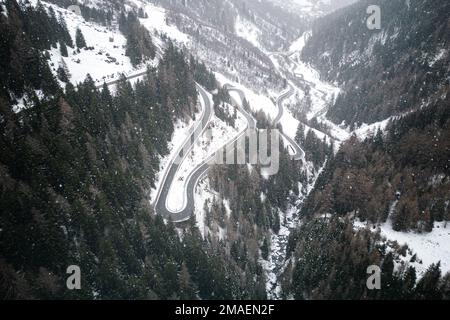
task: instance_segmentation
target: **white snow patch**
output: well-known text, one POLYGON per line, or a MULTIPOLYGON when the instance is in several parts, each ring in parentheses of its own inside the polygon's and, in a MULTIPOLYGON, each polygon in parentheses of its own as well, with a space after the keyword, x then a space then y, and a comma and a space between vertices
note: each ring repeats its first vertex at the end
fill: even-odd
POLYGON ((382 121, 378 122, 368 125, 369 124, 364 124, 354 131, 354 133, 360 140, 364 140, 369 137, 375 135, 379 130, 383 133, 390 122, 394 117, 389 118, 382 121))
POLYGON ((392 241, 396 241, 399 245, 406 245, 411 249, 413 253, 417 254, 418 261, 413 263, 409 261, 409 264, 415 267, 419 277, 423 276, 431 264, 441 262, 441 269, 443 274, 450 272, 450 225, 446 222, 435 222, 433 231, 429 233, 405 232, 398 232, 393 230, 391 221, 389 219, 387 222, 382 224, 375 228, 370 223, 362 223, 356 220, 354 223, 354 228, 364 228, 367 226, 372 230, 379 230, 381 235, 387 239, 392 241))
MULTIPOLYGON (((15 113, 19 113, 22 111, 33 107, 32 101, 28 96, 26 93, 25 95, 19 98, 16 98, 17 102, 16 104, 12 105, 12 111, 15 113)), ((34 90, 35 93, 37 97, 41 100, 45 98, 45 96, 42 90, 34 90)))
POLYGON ((210 210, 215 197, 214 193, 210 189, 209 184, 209 180, 206 176, 205 178, 200 179, 200 180, 196 187, 194 199, 195 214, 196 220, 197 225, 203 238, 206 236, 209 229, 205 223, 206 213, 204 209, 205 202, 208 203, 208 209, 210 210))
POLYGON ((189 36, 182 32, 174 25, 169 24, 167 17, 166 10, 151 3, 146 2, 137 0, 130 0, 139 8, 143 8, 144 12, 147 12, 148 18, 144 19, 140 19, 140 23, 145 27, 151 32, 158 31, 159 33, 166 34, 170 38, 175 41, 182 44, 187 44, 190 40, 189 36))
POLYGON ((439 61, 444 58, 447 53, 447 50, 445 49, 440 49, 438 53, 433 57, 432 58, 429 63, 430 67, 432 67, 439 61))
POLYGON ((242 38, 246 40, 258 48, 262 48, 261 43, 260 45, 259 39, 261 32, 254 24, 246 20, 239 16, 238 15, 236 19, 235 30, 237 35, 242 38))
POLYGON ((55 75, 58 67, 62 60, 66 64, 70 74, 70 81, 75 84, 84 81, 89 73, 97 85, 101 85, 104 81, 108 82, 119 78, 122 73, 126 75, 136 73, 137 69, 133 67, 129 59, 125 54, 126 39, 116 27, 106 27, 93 23, 87 22, 80 16, 72 12, 55 5, 44 2, 41 2, 47 7, 52 7, 58 16, 60 13, 64 18, 73 41, 75 44, 75 35, 78 27, 84 35, 88 47, 93 47, 94 50, 81 49, 80 53, 75 52, 78 49, 68 47, 68 57, 61 57, 59 46, 49 51, 50 55, 50 65, 52 70, 55 75))
POLYGON ((302 54, 301 53, 312 33, 310 32, 312 31, 307 31, 309 32, 304 32, 300 38, 293 42, 289 48, 289 51, 292 52, 296 52, 300 54, 302 54))
MULTIPOLYGON (((150 201, 153 202, 156 200, 157 194, 161 186, 162 181, 162 177, 164 177, 169 167, 170 160, 175 158, 175 157, 181 149, 184 143, 186 138, 192 130, 196 123, 192 120, 187 123, 185 123, 179 120, 174 126, 174 133, 172 134, 172 138, 168 145, 169 153, 168 155, 160 159, 160 171, 156 175, 156 179, 155 188, 152 189, 150 193, 150 201)), ((200 116, 200 112, 196 116, 196 120, 200 116)))
MULTIPOLYGON (((221 74, 216 72, 215 75, 218 82, 222 85, 226 84, 230 84, 235 87, 241 90, 245 95, 245 97, 249 103, 251 111, 254 112, 263 111, 268 117, 272 119, 276 118, 278 113, 278 109, 275 105, 273 101, 268 97, 257 93, 238 83, 230 80, 221 74)), ((238 94, 234 92, 229 93, 233 98, 242 103, 238 94)))
POLYGON ((202 136, 198 140, 195 144, 192 150, 183 161, 177 172, 171 185, 167 199, 167 205, 168 209, 175 212, 183 209, 185 204, 185 190, 189 175, 193 172, 196 167, 209 158, 218 150, 232 140, 242 131, 246 128, 246 120, 238 111, 236 122, 236 128, 232 128, 218 118, 213 116, 209 125, 209 130, 202 136))
POLYGON ((227 218, 229 219, 231 216, 232 211, 231 211, 230 207, 230 203, 228 199, 223 199, 223 204, 226 211, 227 218))
POLYGON ((3 15, 8 18, 8 12, 6 6, 5 4, 4 6, 3 2, 1 5, 0 3, 1 10, 0 10, 3 15))

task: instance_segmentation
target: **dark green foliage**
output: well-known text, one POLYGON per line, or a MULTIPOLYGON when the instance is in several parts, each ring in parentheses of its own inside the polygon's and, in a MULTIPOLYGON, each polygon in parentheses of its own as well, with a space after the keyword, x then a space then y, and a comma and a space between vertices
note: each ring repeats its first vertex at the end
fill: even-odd
POLYGON ((76 45, 78 49, 82 49, 87 47, 86 42, 84 36, 79 28, 77 28, 76 33, 76 45))
POLYGON ((66 44, 62 42, 60 42, 60 52, 62 57, 68 57, 68 50, 66 44))
POLYGON ((156 54, 156 49, 153 43, 150 35, 147 29, 141 25, 136 14, 132 11, 127 13, 123 11, 121 14, 119 21, 119 29, 124 35, 127 39, 126 55, 130 57, 131 62, 134 66, 138 65, 143 62, 146 58, 154 59, 156 54))
POLYGON ((63 82, 68 82, 69 80, 68 76, 65 69, 61 66, 59 66, 57 70, 58 79, 62 81, 63 82))
POLYGON ((203 86, 206 90, 211 91, 215 90, 217 88, 217 84, 216 79, 213 73, 208 70, 204 63, 200 62, 197 60, 192 56, 190 56, 190 66, 193 71, 194 78, 196 82, 203 86))
POLYGON ((117 0, 110 0, 103 2, 101 8, 90 7, 89 5, 86 5, 74 0, 48 0, 45 2, 49 2, 59 6, 60 7, 65 9, 72 5, 76 5, 80 8, 83 19, 87 21, 91 21, 106 26, 110 26, 113 20, 114 14, 114 10, 122 10, 124 5, 123 1, 117 0))
POLYGON ((434 264, 430 266, 426 273, 420 280, 417 284, 415 295, 416 299, 433 300, 437 300, 442 298, 442 294, 440 285, 441 281, 441 276, 440 263, 434 264))
POLYGON ((306 160, 312 162, 317 170, 319 168, 325 163, 323 162, 333 156, 333 146, 328 144, 325 139, 326 137, 322 140, 318 138, 312 129, 308 130, 305 137, 305 130, 304 126, 300 123, 296 136, 296 140, 305 152, 306 156, 306 160))
POLYGON ((105 10, 102 9, 104 8, 94 8, 82 5, 80 7, 83 18, 87 21, 91 21, 95 22, 99 24, 108 26, 111 25, 113 18, 113 12, 111 9, 105 10))
MULTIPOLYGON (((135 299, 204 298, 231 299, 243 297, 233 264, 228 262, 224 251, 211 251, 194 226, 187 227, 183 245, 171 223, 166 225, 160 217, 155 217, 148 203, 147 192, 154 185, 155 173, 159 168, 159 157, 167 154, 167 143, 173 132, 173 122, 179 116, 192 116, 197 100, 197 93, 190 68, 183 54, 170 45, 157 71, 149 68, 144 81, 138 81, 134 87, 124 79, 117 85, 117 93, 113 96, 106 85, 99 91, 90 77, 76 87, 67 82, 66 92, 41 100, 35 98, 34 107, 17 114, 11 112, 9 102, 0 96, 0 272, 1 298, 40 298, 44 299, 65 298, 135 299), (65 289, 66 269, 71 264, 80 265, 82 273, 82 290, 73 292, 65 289)), ((65 70, 61 65, 59 75, 65 80, 65 70)))
POLYGON ((448 50, 450 41, 450 28, 448 24, 448 12, 450 12, 450 5, 449 1, 413 0, 407 5, 402 0, 363 0, 319 20, 313 28, 312 36, 302 52, 302 58, 313 63, 327 80, 339 83, 344 91, 337 98, 335 105, 328 112, 328 117, 336 123, 344 122, 353 128, 357 124, 378 122, 391 116, 404 113, 412 109, 417 109, 426 98, 440 89, 443 84, 448 83, 448 69, 450 55, 444 54, 441 59, 432 64, 433 59, 443 50, 448 50), (366 10, 369 5, 379 5, 382 9, 382 30, 369 30, 366 26, 367 15, 366 10))
POLYGON ((214 112, 217 117, 223 121, 229 126, 234 127, 235 125, 235 121, 237 117, 237 111, 236 107, 232 107, 233 111, 229 111, 225 103, 230 103, 230 97, 227 90, 220 88, 217 94, 213 95, 214 108, 214 112))
POLYGON ((269 255, 269 245, 267 239, 268 238, 264 238, 263 245, 261 247, 261 255, 264 260, 267 260, 269 255))
POLYGON ((61 26, 53 15, 49 16, 42 5, 38 5, 35 9, 30 6, 23 8, 20 7, 15 0, 9 0, 5 2, 8 12, 8 18, 4 14, 0 15, 0 97, 6 101, 11 102, 11 92, 17 97, 21 97, 25 92, 33 89, 38 90, 42 90, 46 94, 55 94, 59 89, 57 83, 48 66, 43 54, 39 50, 49 49, 60 41, 65 41, 58 31, 61 26))
POLYGON ((444 299, 446 281, 441 278, 440 264, 431 266, 416 286, 416 272, 414 268, 410 267, 405 270, 394 271, 394 264, 399 262, 399 252, 389 252, 385 244, 379 241, 379 235, 365 229, 355 232, 351 221, 344 221, 334 218, 330 220, 311 220, 290 236, 288 248, 288 256, 295 260, 292 273, 286 272, 285 276, 292 277, 292 283, 284 288, 285 295, 292 295, 297 299, 378 299, 387 300, 410 299, 444 299), (381 290, 368 290, 366 283, 369 276, 366 269, 372 265, 381 266, 381 290))
POLYGON ((449 211, 444 199, 448 199, 449 187, 448 183, 450 150, 450 131, 448 109, 450 94, 445 86, 431 101, 430 106, 406 116, 390 125, 385 137, 379 133, 363 142, 353 138, 346 142, 335 157, 330 160, 323 173, 319 178, 315 189, 304 205, 303 213, 310 215, 317 213, 335 213, 343 215, 353 212, 364 221, 368 220, 374 223, 386 221, 390 212, 394 229, 398 231, 417 230, 427 232, 432 230, 435 221, 446 221, 450 219, 449 211))

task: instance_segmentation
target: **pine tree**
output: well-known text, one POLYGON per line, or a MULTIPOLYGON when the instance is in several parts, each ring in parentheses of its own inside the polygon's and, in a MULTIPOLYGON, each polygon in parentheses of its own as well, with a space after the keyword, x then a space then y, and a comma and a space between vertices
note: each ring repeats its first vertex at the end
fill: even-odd
POLYGON ((437 264, 432 264, 429 268, 425 274, 418 283, 416 289, 415 293, 415 297, 419 299, 432 300, 442 299, 442 295, 439 290, 439 286, 441 278, 441 271, 440 262, 437 264))
POLYGON ((263 244, 261 248, 261 255, 264 260, 267 260, 269 255, 269 247, 268 243, 267 238, 264 238, 263 244))
POLYGON ((442 281, 441 290, 443 294, 443 299, 446 300, 450 300, 450 273, 447 273, 446 277, 445 275, 442 281))
POLYGON ((196 291, 195 286, 192 282, 188 269, 185 262, 183 262, 179 274, 178 279, 179 277, 179 293, 180 299, 185 300, 197 299, 196 298, 196 291))
POLYGON ((76 44, 77 48, 82 49, 82 48, 86 48, 86 42, 81 30, 78 28, 77 27, 76 34, 76 44))
POLYGON ((66 57, 68 57, 68 51, 67 47, 65 43, 60 41, 60 50, 61 56, 66 57))
POLYGON ((304 142, 305 138, 305 128, 303 124, 301 123, 300 123, 297 129, 296 135, 295 137, 295 141, 300 144, 302 144, 304 142))
POLYGON ((72 48, 73 48, 73 41, 71 36, 68 30, 66 22, 63 16, 61 14, 59 21, 59 39, 63 42, 68 46, 72 48))
POLYGON ((67 75, 63 67, 60 65, 57 70, 57 75, 59 80, 63 82, 69 82, 68 76, 67 75))

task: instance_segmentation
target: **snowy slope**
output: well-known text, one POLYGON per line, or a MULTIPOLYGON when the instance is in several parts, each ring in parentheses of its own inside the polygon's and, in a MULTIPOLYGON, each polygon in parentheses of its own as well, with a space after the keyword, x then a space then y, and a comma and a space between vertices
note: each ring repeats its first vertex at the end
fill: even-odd
MULTIPOLYGON (((87 46, 95 48, 92 50, 85 49, 77 54, 76 49, 68 48, 69 57, 62 57, 59 48, 50 50, 52 72, 56 75, 56 71, 63 61, 66 64, 71 76, 69 80, 73 83, 84 81, 88 73, 99 84, 105 81, 116 79, 123 73, 132 73, 136 71, 131 64, 129 58, 125 56, 125 50, 126 40, 119 30, 113 28, 109 29, 105 27, 92 23, 86 22, 81 16, 50 3, 42 2, 45 7, 53 7, 58 16, 59 13, 65 18, 68 29, 74 41, 76 30, 78 27, 85 37, 87 46)), ((30 2, 35 5, 38 1, 34 0, 30 2)))
POLYGON ((431 233, 399 232, 393 230, 391 221, 376 226, 358 221, 354 221, 354 227, 358 229, 367 227, 373 231, 379 231, 381 235, 388 240, 397 242, 400 245, 407 245, 411 251, 405 260, 410 265, 414 266, 418 273, 419 277, 423 275, 431 264, 441 262, 441 268, 443 275, 450 271, 450 224, 445 222, 435 223, 433 231, 431 233), (417 255, 417 259, 415 262, 411 262, 411 257, 415 254, 417 255))
POLYGON ((358 0, 269 0, 282 8, 296 12, 301 16, 308 18, 316 18, 322 16, 342 7, 349 5, 357 1, 358 0))
MULTIPOLYGON (((134 68, 129 59, 125 54, 126 39, 118 29, 118 26, 106 27, 85 21, 81 16, 55 5, 46 2, 42 2, 46 8, 52 6, 58 16, 60 13, 66 21, 70 33, 74 41, 75 37, 76 29, 80 28, 85 38, 88 47, 93 47, 93 50, 82 50, 78 54, 75 49, 68 48, 69 53, 69 57, 62 57, 59 48, 53 49, 49 52, 51 59, 50 63, 55 76, 57 68, 62 64, 66 65, 70 75, 70 82, 77 83, 85 80, 88 73, 98 85, 119 79, 120 75, 130 76, 141 72, 145 70, 148 64, 155 66, 157 64, 156 59, 153 61, 144 61, 141 65, 134 68)), ((166 11, 162 8, 146 2, 137 0, 133 0, 127 3, 127 8, 143 8, 148 15, 147 19, 140 19, 141 24, 148 29, 160 53, 163 45, 160 35, 164 35, 168 37, 178 44, 183 45, 190 41, 189 37, 180 31, 174 26, 167 24, 166 11)), ((32 0, 31 3, 36 6, 37 0, 32 0)))
MULTIPOLYGON (((321 123, 326 125, 330 128, 332 135, 343 141, 347 139, 354 133, 361 141, 380 130, 384 131, 391 120, 399 117, 392 117, 370 125, 363 124, 352 133, 345 122, 338 127, 326 118, 325 114, 329 106, 327 102, 332 96, 336 97, 339 93, 339 89, 330 84, 325 83, 321 81, 319 73, 308 64, 301 61, 301 52, 310 34, 306 33, 291 45, 290 50, 290 56, 296 66, 291 69, 297 77, 301 77, 305 81, 310 84, 311 92, 312 107, 307 116, 308 119, 315 118, 321 123)), ((379 230, 381 235, 392 241, 396 241, 401 245, 407 244, 413 253, 417 254, 419 261, 412 263, 420 275, 424 273, 431 264, 441 261, 443 274, 450 271, 450 227, 443 223, 436 223, 432 232, 428 234, 397 232, 392 229, 392 223, 389 221, 377 227, 370 226, 371 230, 379 230)), ((364 227, 366 224, 354 223, 358 227, 364 227)))
POLYGON ((248 41, 256 47, 260 49, 262 49, 262 45, 260 43, 259 38, 261 35, 261 31, 252 23, 246 20, 239 16, 238 15, 236 19, 235 30, 237 35, 242 38, 248 41))
MULTIPOLYGON (((192 151, 186 156, 174 178, 174 182, 171 186, 167 200, 167 207, 174 212, 183 209, 185 202, 184 191, 190 174, 197 166, 210 157, 218 150, 236 137, 241 132, 246 129, 246 120, 238 111, 235 128, 229 126, 224 122, 215 116, 212 117, 209 128, 204 135, 200 137, 198 141, 194 146, 192 151)), ((233 107, 231 105, 227 105, 232 114, 233 107)))
POLYGON ((168 24, 167 13, 165 9, 161 7, 155 5, 146 1, 138 0, 130 0, 129 6, 135 8, 141 8, 148 14, 148 18, 144 19, 140 18, 140 23, 149 30, 150 33, 154 33, 155 30, 159 33, 164 34, 174 41, 180 44, 187 44, 190 40, 189 36, 180 31, 176 26, 168 24))

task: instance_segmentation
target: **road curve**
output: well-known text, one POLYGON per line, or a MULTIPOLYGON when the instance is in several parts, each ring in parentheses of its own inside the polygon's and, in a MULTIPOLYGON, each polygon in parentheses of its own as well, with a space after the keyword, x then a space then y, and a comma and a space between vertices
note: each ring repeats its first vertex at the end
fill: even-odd
MULTIPOLYGON (((277 99, 276 104, 278 108, 278 114, 273 123, 276 125, 279 123, 284 114, 283 101, 292 96, 295 92, 294 88, 290 83, 289 85, 289 89, 284 93, 277 99)), ((294 154, 292 157, 293 160, 298 161, 304 159, 305 159, 305 153, 295 141, 284 133, 285 132, 281 132, 282 136, 286 139, 292 148, 293 148, 294 154)))
MULTIPOLYGON (((176 223, 188 220, 194 213, 194 198, 195 188, 199 180, 205 175, 212 163, 211 162, 215 157, 215 153, 197 166, 186 180, 185 189, 183 197, 184 201, 184 208, 178 211, 173 211, 169 209, 167 204, 170 188, 173 182, 181 164, 175 163, 173 158, 169 166, 169 168, 164 176, 154 204, 155 212, 166 219, 170 219, 176 223)), ((197 86, 203 100, 205 107, 201 120, 201 124, 195 130, 186 140, 178 154, 179 158, 183 160, 183 150, 189 152, 194 145, 196 140, 200 137, 208 126, 213 112, 210 100, 207 95, 205 90, 199 86, 197 86)), ((224 146, 234 144, 242 135, 246 134, 247 129, 256 129, 256 120, 245 110, 237 102, 233 100, 234 104, 245 117, 247 121, 247 127, 235 138, 224 146)), ((225 85, 228 91, 235 91, 240 95, 241 99, 245 98, 244 93, 238 89, 225 85)))
MULTIPOLYGON (((164 176, 154 204, 156 213, 161 215, 164 219, 170 219, 176 223, 183 222, 191 218, 194 213, 195 208, 194 201, 195 188, 198 182, 207 172, 210 167, 215 156, 215 153, 197 166, 186 180, 184 195, 183 194, 184 208, 178 211, 173 211, 169 209, 167 203, 171 185, 181 164, 174 163, 174 159, 170 162, 169 167, 164 176)), ((205 108, 201 120, 201 125, 198 125, 194 131, 186 140, 178 154, 179 158, 183 160, 183 150, 190 151, 195 142, 203 133, 208 126, 213 112, 211 103, 204 89, 199 86, 197 86, 204 103, 205 108)), ((224 147, 234 144, 238 139, 247 133, 247 130, 256 130, 257 126, 257 122, 250 112, 242 107, 244 103, 239 103, 232 98, 233 103, 244 116, 247 122, 246 128, 231 141, 227 143, 224 147)), ((291 85, 289 89, 286 93, 281 95, 277 101, 279 112, 274 122, 276 125, 283 115, 284 109, 282 105, 284 100, 294 94, 294 90, 291 85)), ((295 152, 293 159, 298 160, 304 159, 304 151, 299 147, 297 143, 283 133, 281 133, 293 148, 295 152)), ((230 85, 223 85, 230 92, 234 91, 239 94, 241 102, 245 100, 245 94, 239 89, 235 88, 230 85)), ((226 150, 233 150, 233 148, 226 148, 226 150)))
MULTIPOLYGON (((182 162, 175 162, 176 157, 173 158, 169 164, 169 168, 164 175, 154 203, 154 208, 156 212, 166 219, 171 219, 174 223, 183 222, 189 219, 194 213, 195 206, 194 199, 195 188, 199 180, 207 173, 212 161, 215 157, 215 153, 197 166, 187 179, 184 196, 184 209, 177 211, 172 211, 168 209, 167 202, 169 191, 178 170, 182 162)), ((193 125, 193 130, 179 150, 177 155, 179 159, 183 159, 191 150, 195 143, 207 128, 211 120, 213 113, 213 109, 209 98, 205 89, 197 84, 197 88, 204 103, 204 109, 200 120, 193 125)), ((239 103, 232 98, 233 103, 244 116, 247 122, 246 128, 231 141, 227 143, 224 147, 234 144, 238 139, 247 133, 247 130, 256 130, 257 126, 257 122, 250 112, 250 110, 243 109, 243 102, 245 99, 245 93, 239 89, 225 83, 224 88, 231 92, 233 91, 239 94, 242 103, 239 103)), ((281 95, 277 100, 278 114, 273 123, 278 124, 284 114, 283 101, 294 94, 294 88, 289 84, 289 90, 281 95)), ((300 160, 304 158, 305 154, 295 141, 283 133, 281 133, 284 137, 294 149, 295 153, 293 157, 294 160, 300 160)), ((131 76, 126 79, 129 80, 146 75, 146 71, 131 76)), ((122 80, 118 79, 106 83, 107 87, 116 84, 122 80)), ((233 148, 226 148, 226 150, 233 150, 233 148)), ((96 87, 101 88, 103 84, 96 87)))
POLYGON ((207 163, 200 164, 191 174, 187 180, 187 184, 185 189, 184 200, 185 206, 183 210, 174 212, 170 211, 167 207, 167 200, 170 189, 177 172, 181 165, 182 161, 175 162, 175 159, 183 159, 190 152, 198 138, 201 136, 208 126, 213 113, 211 102, 206 92, 201 86, 197 85, 197 88, 204 102, 204 109, 200 120, 194 125, 194 129, 179 150, 177 156, 173 158, 169 164, 169 168, 164 175, 159 189, 157 195, 155 203, 155 211, 167 219, 171 218, 175 222, 180 222, 185 220, 191 216, 194 210, 194 189, 197 182, 202 175, 206 172, 208 165, 207 163))

